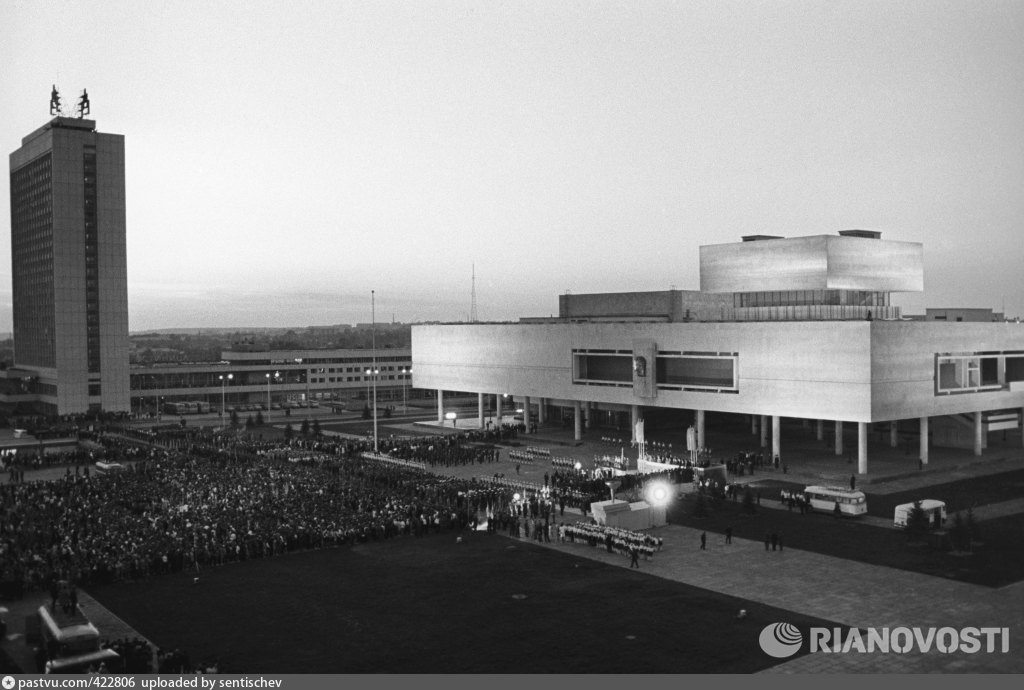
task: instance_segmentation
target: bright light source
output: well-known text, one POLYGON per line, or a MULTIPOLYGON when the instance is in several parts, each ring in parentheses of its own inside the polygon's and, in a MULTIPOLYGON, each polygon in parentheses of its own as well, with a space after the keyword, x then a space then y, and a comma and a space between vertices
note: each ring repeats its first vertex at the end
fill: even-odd
POLYGON ((449 420, 453 420, 457 418, 457 413, 455 412, 448 412, 445 414, 445 418, 449 420))
POLYGON ((647 502, 655 506, 664 506, 669 502, 671 494, 668 485, 662 482, 651 483, 647 488, 646 493, 647 502))
POLYGON ((514 493, 513 498, 514 501, 518 501, 521 499, 521 495, 518 493, 514 493))

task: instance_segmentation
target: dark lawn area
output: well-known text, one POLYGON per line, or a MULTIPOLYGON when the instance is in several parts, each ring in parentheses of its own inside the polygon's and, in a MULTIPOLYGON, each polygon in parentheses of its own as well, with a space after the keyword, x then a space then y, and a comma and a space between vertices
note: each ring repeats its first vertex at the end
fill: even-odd
MULTIPOLYGON (((895 506, 923 499, 935 499, 945 501, 950 515, 957 510, 964 511, 968 508, 1011 500, 1024 497, 1024 468, 985 476, 961 479, 918 489, 912 489, 896 493, 884 494, 873 492, 870 484, 859 487, 867 496, 868 515, 892 520, 895 506)), ((762 493, 762 499, 778 500, 780 490, 803 491, 805 484, 781 479, 759 479, 751 485, 762 493)))
POLYGON ((972 507, 1011 500, 1024 497, 1024 468, 1013 471, 979 477, 963 479, 933 486, 885 495, 873 494, 868 486, 864 490, 868 497, 868 512, 872 515, 892 519, 895 506, 923 499, 935 499, 943 501, 947 504, 947 511, 950 516, 957 510, 964 511, 972 507))
MULTIPOLYGON (((325 431, 331 431, 360 436, 373 436, 373 421, 358 419, 350 421, 321 423, 321 429, 325 431)), ((395 426, 389 426, 389 423, 395 421, 378 418, 378 439, 382 440, 391 435, 398 437, 421 436, 431 436, 438 435, 425 431, 412 431, 408 429, 395 426)), ((299 428, 301 421, 295 426, 296 432, 299 428)), ((408 423, 405 419, 398 423, 404 424, 408 423)))
MULTIPOLYGON (((761 541, 767 532, 776 531, 783 535, 785 546, 868 563, 896 568, 993 587, 1001 586, 1024 579, 1024 514, 986 521, 980 524, 982 543, 976 546, 972 555, 957 555, 927 546, 909 544, 905 531, 868 525, 853 518, 837 518, 825 513, 800 514, 795 508, 792 512, 762 506, 754 516, 743 514, 742 501, 723 501, 715 508, 709 500, 709 516, 702 518, 693 517, 695 498, 689 495, 671 508, 668 515, 669 522, 721 533, 731 525, 736 536, 761 541)), ((762 504, 771 501, 778 506, 778 490, 762 490, 762 504)))
POLYGON ((104 605, 161 647, 187 650, 194 662, 218 656, 225 673, 750 673, 779 663, 761 651, 757 637, 767 624, 783 621, 797 625, 807 636, 809 626, 834 624, 527 543, 484 533, 462 532, 463 544, 450 533, 296 554, 203 570, 197 585, 188 573, 89 590, 104 605), (741 607, 750 613, 744 621, 734 618, 741 607))

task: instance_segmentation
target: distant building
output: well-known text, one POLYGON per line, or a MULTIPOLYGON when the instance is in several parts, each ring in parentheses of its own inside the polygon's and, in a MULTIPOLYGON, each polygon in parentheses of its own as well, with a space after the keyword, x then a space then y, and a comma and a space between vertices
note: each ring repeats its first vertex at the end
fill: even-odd
POLYGON ((226 407, 242 412, 264 410, 289 403, 358 399, 360 407, 372 398, 375 385, 379 406, 399 406, 403 400, 421 396, 423 392, 411 388, 412 369, 411 351, 407 348, 373 350, 366 349, 249 351, 222 351, 222 362, 138 365, 131 368, 132 411, 138 414, 159 413, 167 403, 199 401, 219 410, 222 398, 226 407))
POLYGON ((71 414, 99 411, 129 411, 129 353, 127 294, 124 136, 96 132, 95 121, 58 116, 24 138, 20 147, 10 155, 11 235, 13 292, 14 366, 5 373, 4 399, 45 414, 71 414))
POLYGON ((918 457, 927 464, 930 444, 970 448, 981 456, 991 431, 1020 430, 1024 395, 1024 325, 993 322, 988 310, 941 310, 953 323, 909 321, 890 301, 891 293, 923 291, 923 245, 885 240, 876 231, 850 230, 836 234, 801 237, 747 236, 741 242, 700 247, 700 291, 641 292, 560 296, 559 317, 523 319, 516 324, 453 324, 412 326, 412 349, 415 386, 438 389, 438 420, 443 419, 445 391, 478 393, 481 427, 484 408, 502 410, 512 395, 525 423, 550 420, 574 426, 576 438, 591 424, 635 430, 638 419, 659 417, 684 426, 692 418, 697 446, 703 448, 706 414, 741 416, 771 455, 784 455, 782 418, 816 421, 818 440, 824 439, 826 421, 838 455, 843 455, 844 425, 856 425, 858 472, 868 472, 867 435, 869 425, 884 424, 895 446, 900 423, 920 439, 918 457))

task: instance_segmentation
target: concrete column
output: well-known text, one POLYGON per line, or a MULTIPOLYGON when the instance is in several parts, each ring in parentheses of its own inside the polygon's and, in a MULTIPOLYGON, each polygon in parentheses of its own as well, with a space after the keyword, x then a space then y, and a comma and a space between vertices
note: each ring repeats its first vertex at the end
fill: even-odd
POLYGON ((858 474, 862 475, 867 474, 867 422, 858 422, 858 474))
POLYGON ((590 429, 592 424, 593 404, 591 401, 586 401, 583 403, 584 407, 584 428, 588 430, 590 429))
POLYGON ((582 406, 580 401, 574 401, 574 438, 576 441, 580 441, 582 437, 582 406))
POLYGON ((767 429, 768 423, 767 416, 761 414, 760 419, 760 445, 763 449, 767 444, 767 429))
POLYGON ((758 415, 750 415, 751 421, 751 435, 756 435, 758 432, 758 415))
POLYGON ((631 419, 631 442, 637 442, 636 433, 636 426, 639 420, 639 405, 630 405, 631 419))
POLYGON ((538 424, 545 424, 547 416, 545 406, 546 401, 545 398, 538 398, 538 424))
POLYGON ((979 411, 974 413, 974 456, 982 456, 983 440, 983 435, 982 412, 979 411))
POLYGON ((699 408, 696 412, 696 429, 697 445, 699 449, 706 448, 705 437, 705 411, 699 408))
POLYGON ((496 394, 496 425, 500 428, 501 423, 503 415, 503 394, 496 394))
POLYGON ((818 441, 822 441, 824 438, 824 420, 818 418, 817 423, 817 428, 816 432, 818 441))
POLYGON ((809 428, 810 423, 810 419, 804 418, 801 421, 801 427, 805 429, 809 428))
POLYGON ((772 415, 772 455, 771 459, 773 463, 776 456, 781 456, 780 422, 781 418, 776 415, 772 415))
POLYGON ((485 426, 484 403, 484 393, 478 393, 478 414, 479 428, 484 430, 485 426))
POLYGON ((893 449, 898 447, 898 422, 894 420, 890 422, 890 445, 893 449))
POLYGON ((528 396, 524 398, 523 411, 523 422, 526 429, 526 433, 530 433, 531 422, 531 418, 530 409, 531 400, 528 396))
POLYGON ((444 415, 443 394, 443 390, 438 388, 437 393, 437 421, 442 424, 444 423, 444 415))
POLYGON ((840 456, 843 454, 843 422, 840 420, 835 420, 835 455, 840 456))
POLYGON ((928 465, 929 443, 929 417, 924 416, 920 418, 920 448, 919 455, 922 465, 928 465))

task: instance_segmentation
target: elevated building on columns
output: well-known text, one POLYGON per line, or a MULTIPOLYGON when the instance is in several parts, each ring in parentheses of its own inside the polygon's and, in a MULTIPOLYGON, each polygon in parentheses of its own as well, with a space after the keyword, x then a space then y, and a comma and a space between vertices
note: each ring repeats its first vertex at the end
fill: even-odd
POLYGON ((891 301, 892 293, 924 291, 923 246, 919 243, 883 240, 879 231, 849 230, 837 234, 787 238, 762 235, 745 236, 741 242, 700 247, 700 290, 561 295, 558 317, 520 319, 519 323, 422 325, 412 327, 413 386, 438 390, 438 418, 444 418, 443 391, 478 392, 482 427, 487 396, 494 396, 497 410, 509 393, 521 402, 526 426, 554 415, 570 416, 578 440, 593 413, 629 414, 631 429, 641 416, 664 410, 692 410, 698 445, 704 446, 706 414, 748 415, 777 457, 785 444, 780 421, 790 418, 816 421, 820 439, 825 425, 834 425, 835 453, 843 454, 844 424, 857 427, 857 472, 868 474, 868 426, 887 422, 895 445, 897 424, 912 425, 919 433, 918 457, 926 465, 931 443, 961 444, 982 456, 990 432, 1021 428, 1024 403, 1024 324, 909 320, 891 301))

